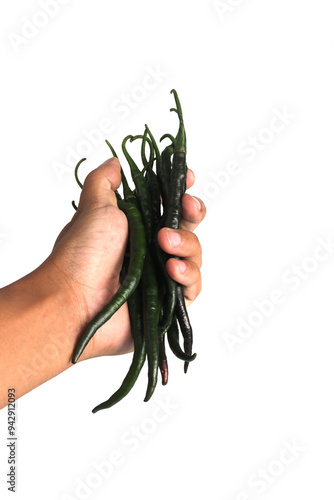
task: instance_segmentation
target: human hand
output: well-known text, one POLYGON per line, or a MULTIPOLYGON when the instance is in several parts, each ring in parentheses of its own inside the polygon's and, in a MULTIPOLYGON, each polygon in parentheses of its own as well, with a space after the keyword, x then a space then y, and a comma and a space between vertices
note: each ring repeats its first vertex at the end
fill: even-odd
MULTIPOLYGON (((54 275, 71 289, 74 302, 73 314, 78 316, 81 328, 78 332, 78 339, 87 324, 113 296, 119 287, 119 278, 128 236, 128 226, 126 217, 122 211, 118 209, 114 191, 121 185, 120 164, 116 158, 112 158, 90 173, 85 180, 77 211, 70 222, 62 231, 57 239, 52 252, 47 260, 55 271, 54 275)), ((199 293, 201 288, 201 276, 199 271, 201 264, 201 247, 197 238, 192 232, 205 216, 205 205, 185 193, 182 201, 183 213, 180 229, 172 232, 179 236, 180 244, 171 247, 172 233, 166 228, 161 229, 158 236, 159 243, 165 252, 182 257, 182 261, 172 258, 167 261, 167 270, 172 277, 183 285, 187 304, 191 303, 199 293), (179 262, 184 262, 185 268, 184 273, 179 270, 179 262)), ((103 355, 120 354, 132 351, 133 347, 127 304, 125 303, 96 333, 87 346, 80 360, 103 355)), ((194 173, 188 169, 187 188, 194 184, 194 173)))

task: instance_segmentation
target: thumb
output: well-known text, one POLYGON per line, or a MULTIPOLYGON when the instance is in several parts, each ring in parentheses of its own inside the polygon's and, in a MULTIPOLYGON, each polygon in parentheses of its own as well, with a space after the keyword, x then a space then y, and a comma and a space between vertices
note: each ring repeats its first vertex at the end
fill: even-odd
POLYGON ((106 161, 100 166, 88 174, 84 182, 79 204, 78 209, 88 210, 110 205, 117 206, 116 197, 114 191, 119 187, 121 183, 120 164, 118 158, 111 158, 106 161))

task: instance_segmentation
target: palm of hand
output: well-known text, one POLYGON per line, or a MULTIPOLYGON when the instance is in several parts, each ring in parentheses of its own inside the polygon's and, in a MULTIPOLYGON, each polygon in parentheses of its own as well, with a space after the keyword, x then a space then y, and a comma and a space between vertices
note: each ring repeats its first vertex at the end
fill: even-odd
MULTIPOLYGON (((68 226, 66 226, 58 238, 51 256, 52 260, 69 281, 77 298, 78 308, 82 308, 83 327, 95 316, 114 294, 119 286, 119 276, 121 269, 128 236, 128 226, 126 216, 116 207, 109 205, 82 213, 78 211, 68 226)), ((132 340, 127 305, 123 305, 107 323, 98 330, 87 346, 80 359, 102 355, 123 353, 132 351, 132 340)), ((82 333, 78 331, 78 337, 82 333)))

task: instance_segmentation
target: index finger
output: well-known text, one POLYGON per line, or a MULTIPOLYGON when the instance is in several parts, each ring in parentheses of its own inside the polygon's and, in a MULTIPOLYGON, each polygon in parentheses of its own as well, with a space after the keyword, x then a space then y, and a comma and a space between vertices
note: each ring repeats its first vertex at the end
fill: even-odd
POLYGON ((182 198, 182 217, 180 223, 180 229, 187 230, 193 232, 200 223, 204 218, 206 214, 206 208, 204 202, 198 198, 185 193, 182 198))
POLYGON ((195 181, 195 177, 194 172, 190 169, 188 167, 187 171, 186 184, 186 189, 189 189, 193 185, 195 181))

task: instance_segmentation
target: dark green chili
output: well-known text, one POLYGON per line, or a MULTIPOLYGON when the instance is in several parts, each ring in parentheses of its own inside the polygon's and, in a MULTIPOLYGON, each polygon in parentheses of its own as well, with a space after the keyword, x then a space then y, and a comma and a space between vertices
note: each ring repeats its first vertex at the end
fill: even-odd
POLYGON ((83 188, 83 184, 80 181, 78 177, 78 170, 81 164, 85 161, 86 161, 86 158, 82 158, 77 164, 74 171, 75 178, 77 183, 81 189, 83 188))
MULTIPOLYGON (((193 355, 192 354, 193 334, 185 302, 182 287, 183 286, 177 283, 176 314, 178 320, 183 337, 184 341, 184 347, 185 353, 189 356, 193 355)), ((185 359, 184 371, 186 374, 188 369, 189 363, 185 359)))
MULTIPOLYGON (((163 386, 168 382, 168 367, 165 344, 167 339, 172 352, 185 363, 183 371, 187 371, 189 363, 197 357, 192 352, 193 336, 181 284, 171 279, 166 269, 166 261, 173 256, 162 251, 157 240, 158 231, 163 227, 179 230, 182 213, 182 198, 186 188, 187 165, 186 160, 186 138, 182 110, 177 92, 172 89, 176 106, 170 110, 177 113, 179 121, 178 135, 164 134, 160 140, 169 139, 171 143, 161 152, 147 124, 143 135, 126 136, 122 143, 122 150, 129 165, 135 189, 131 190, 122 168, 121 173, 124 200, 117 191, 115 192, 119 208, 126 214, 129 227, 129 236, 119 279, 120 287, 113 297, 89 323, 80 337, 73 354, 72 362, 76 363, 84 349, 97 330, 101 326, 127 301, 134 346, 134 351, 130 367, 120 387, 110 398, 94 408, 93 413, 112 406, 121 400, 129 393, 138 377, 146 358, 148 362, 148 382, 144 401, 148 401, 155 391, 160 367, 163 386), (141 159, 143 168, 141 171, 127 150, 127 140, 134 141, 141 138, 141 159), (183 337, 183 350, 179 344, 180 329, 183 337), (161 216, 161 201, 164 210, 161 216)), ((78 162, 74 172, 76 181, 82 189, 83 186, 78 177, 78 169, 85 158, 78 162)), ((105 140, 113 156, 117 158, 117 154, 110 142, 105 140)), ((77 210, 78 208, 73 200, 72 205, 77 210)))
MULTIPOLYGON (((128 184, 127 180, 123 171, 122 166, 121 168, 121 175, 123 190, 124 201, 130 202, 134 202, 134 203, 138 209, 138 204, 136 198, 134 194, 131 190, 128 184)), ((111 144, 108 140, 105 140, 105 141, 112 153, 114 157, 118 159, 117 153, 111 144)), ((119 194, 117 190, 116 191, 116 196, 118 200, 122 199, 119 194)))
POLYGON ((146 172, 148 169, 152 169, 153 168, 154 158, 154 150, 153 146, 151 142, 148 138, 147 136, 147 132, 145 129, 144 135, 139 135, 133 136, 130 140, 130 142, 133 142, 138 139, 142 139, 141 152, 141 158, 142 162, 144 169, 143 167, 142 173, 146 172), (149 146, 150 153, 149 155, 149 159, 146 158, 146 142, 149 146))
POLYGON ((124 199, 126 201, 135 204, 135 205, 139 211, 139 206, 138 201, 135 195, 135 194, 130 188, 123 170, 121 166, 121 175, 123 191, 124 199))
MULTIPOLYGON (((145 178, 147 183, 150 194, 151 199, 151 203, 152 215, 154 227, 156 227, 161 217, 161 213, 160 206, 161 206, 160 199, 160 188, 157 176, 153 169, 154 158, 151 162, 151 157, 150 160, 147 164, 147 169, 145 174, 145 178)), ((150 142, 147 138, 147 130, 145 130, 142 143, 144 145, 146 141, 150 142)), ((142 146, 142 150, 143 152, 146 146, 142 146)), ((150 150, 153 151, 153 148, 150 150)))
MULTIPOLYGON (((80 181, 78 177, 78 170, 81 164, 85 161, 86 161, 86 158, 82 158, 77 164, 74 171, 75 179, 77 183, 81 189, 83 188, 83 184, 80 181)), ((73 208, 77 211, 78 208, 73 199, 72 204, 73 208)))
POLYGON ((147 238, 148 242, 150 242, 152 237, 153 229, 153 221, 151 207, 151 203, 150 194, 143 175, 134 161, 128 152, 126 148, 126 142, 134 136, 129 135, 125 137, 122 143, 122 149, 125 156, 127 160, 131 170, 131 175, 133 180, 136 187, 138 201, 146 230, 147 238))
POLYGON ((171 140, 173 148, 175 147, 176 140, 175 137, 174 137, 170 134, 167 133, 165 134, 160 138, 160 142, 162 142, 165 138, 169 138, 171 140))
POLYGON ((148 382, 147 389, 144 401, 147 402, 151 397, 155 389, 157 382, 159 362, 159 350, 158 325, 160 309, 158 285, 154 263, 149 251, 148 250, 145 260, 142 278, 142 292, 144 307, 144 332, 146 344, 148 367, 148 382))
POLYGON ((161 161, 162 161, 161 156, 161 154, 159 148, 153 135, 147 124, 145 126, 145 131, 148 135, 152 143, 153 148, 155 153, 156 167, 156 171, 157 177, 159 184, 160 190, 163 198, 166 194, 165 187, 166 186, 162 184, 162 177, 163 177, 161 161))
POLYGON ((118 203, 119 208, 124 212, 127 217, 129 226, 130 254, 130 259, 128 273, 123 283, 112 298, 102 309, 89 323, 80 337, 73 354, 72 363, 76 363, 81 354, 89 341, 100 327, 126 302, 138 285, 142 274, 143 265, 146 253, 146 243, 145 232, 141 215, 135 205, 119 200, 118 203))
POLYGON ((105 140, 106 143, 111 151, 113 155, 113 157, 118 158, 118 157, 115 150, 111 144, 108 140, 105 140))
POLYGON ((148 169, 145 174, 145 178, 150 194, 151 199, 152 215, 154 227, 156 227, 161 217, 161 213, 160 192, 159 185, 155 171, 148 169))
POLYGON ((142 173, 145 171, 145 180, 150 194, 152 217, 153 226, 155 227, 160 219, 161 215, 160 210, 160 192, 158 180, 156 175, 153 170, 154 156, 154 149, 150 140, 147 136, 147 130, 145 129, 144 135, 138 135, 131 138, 130 143, 137 139, 142 139, 141 154, 142 162, 144 166, 142 173), (146 143, 150 144, 149 145, 150 151, 150 155, 148 161, 146 157, 145 150, 146 143))
POLYGON ((177 110, 172 108, 173 111, 177 111, 180 121, 178 134, 175 139, 175 145, 169 187, 169 194, 167 200, 165 217, 164 218, 164 224, 168 227, 175 229, 179 229, 182 209, 182 198, 186 188, 187 165, 186 164, 186 136, 183 121, 182 111, 179 102, 176 92, 173 90, 177 105, 177 110))
MULTIPOLYGON (((153 240, 153 247, 155 259, 165 282, 168 293, 166 296, 165 305, 165 310, 169 311, 173 309, 175 304, 175 283, 170 277, 166 269, 166 262, 171 256, 162 251, 157 239, 157 235, 159 231, 164 225, 164 218, 160 218, 160 220, 156 225, 153 240)), ((171 146, 167 146, 161 155, 160 178, 159 183, 162 194, 162 199, 163 207, 165 207, 167 203, 171 165, 171 158, 173 151, 173 143, 171 146)), ((170 314, 160 330, 163 334, 166 332, 172 319, 170 314)))
MULTIPOLYGON (((186 136, 183 119, 182 111, 178 96, 175 90, 172 90, 176 104, 176 109, 172 107, 171 111, 175 111, 178 115, 179 121, 179 129, 175 141, 172 167, 169 185, 169 192, 167 198, 167 202, 164 207, 163 226, 174 229, 179 229, 182 210, 182 198, 186 188, 187 165, 186 164, 186 136)), ((170 278, 168 287, 169 291, 166 297, 166 302, 163 309, 165 313, 161 321, 160 328, 162 334, 167 331, 172 321, 174 315, 176 300, 176 282, 170 278)))
POLYGON ((172 163, 171 159, 174 152, 174 146, 175 145, 171 144, 162 151, 161 156, 161 163, 160 180, 159 180, 161 188, 162 194, 162 199, 164 210, 165 210, 167 203, 169 190, 169 186, 171 173, 172 163))
POLYGON ((173 320, 170 327, 167 332, 167 337, 169 345, 171 349, 175 356, 184 361, 189 362, 193 361, 196 357, 196 353, 190 355, 184 352, 181 348, 179 342, 179 328, 176 316, 174 316, 173 320))
POLYGON ((130 367, 119 389, 106 401, 100 404, 91 411, 95 414, 98 410, 109 408, 123 399, 130 391, 133 387, 145 362, 146 357, 145 338, 144 340, 143 325, 142 300, 141 293, 138 287, 128 299, 128 304, 129 314, 134 345, 134 353, 130 367))

